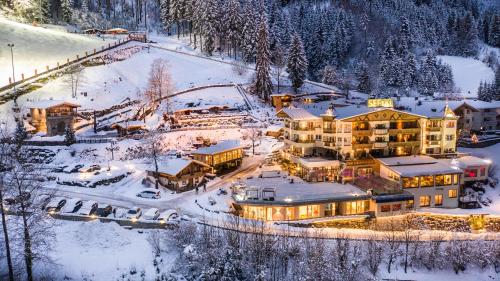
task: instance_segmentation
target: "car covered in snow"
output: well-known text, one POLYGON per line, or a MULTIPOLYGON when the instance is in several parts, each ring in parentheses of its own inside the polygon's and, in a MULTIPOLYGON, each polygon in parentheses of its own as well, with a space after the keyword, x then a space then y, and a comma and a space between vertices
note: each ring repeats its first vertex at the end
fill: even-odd
POLYGON ((143 218, 147 220, 155 220, 160 216, 160 212, 159 209, 155 208, 150 208, 143 214, 143 218))
POLYGON ((131 207, 126 214, 126 218, 131 219, 137 219, 141 217, 142 213, 142 212, 141 208, 137 207, 131 207))
POLYGON ((89 216, 94 215, 98 207, 98 203, 95 201, 92 200, 83 202, 81 208, 76 212, 78 213, 76 214, 89 216))
POLYGON ((106 217, 110 215, 113 211, 113 207, 111 205, 105 204, 98 204, 98 207, 95 214, 100 217, 106 217))
POLYGON ((63 208, 67 201, 65 198, 59 197, 54 197, 56 198, 52 198, 49 203, 45 206, 45 210, 51 214, 53 214, 59 212, 63 208))
POLYGON ((78 211, 81 207, 83 203, 83 202, 81 199, 77 198, 73 198, 68 200, 64 206, 61 211, 61 213, 74 213, 78 211))
POLYGON ((173 222, 177 221, 179 217, 177 211, 174 209, 170 209, 161 213, 158 219, 161 223, 172 222, 173 222))
POLYGON ((156 190, 152 190, 148 189, 142 191, 137 194, 137 197, 153 199, 157 199, 161 198, 160 191, 156 190))

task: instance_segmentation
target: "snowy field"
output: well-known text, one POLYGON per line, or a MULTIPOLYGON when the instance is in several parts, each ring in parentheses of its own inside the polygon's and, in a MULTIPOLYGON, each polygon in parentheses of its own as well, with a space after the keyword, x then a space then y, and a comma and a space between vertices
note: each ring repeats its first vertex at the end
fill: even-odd
POLYGON ((450 65, 452 69, 453 77, 456 87, 459 88, 462 95, 467 98, 473 98, 477 97, 477 91, 481 81, 490 82, 494 79, 494 71, 481 61, 472 58, 468 58, 453 56, 438 56, 443 62, 450 65))
POLYGON ((14 22, 6 19, 0 16, 0 41, 2 44, 0 47, 0 87, 8 84, 8 79, 12 76, 10 48, 7 47, 7 43, 12 43, 15 45, 14 50, 14 57, 16 81, 21 79, 21 74, 24 73, 26 77, 33 75, 36 68, 40 73, 47 65, 52 68, 56 66, 57 62, 65 62, 67 58, 74 59, 78 53, 81 57, 86 51, 90 52, 95 48, 100 48, 107 43, 116 41, 118 38, 109 38, 104 40, 91 35, 84 35, 68 33, 60 28, 50 28, 40 27, 14 22))
POLYGON ((236 87, 217 87, 213 88, 209 88, 191 91, 181 95, 175 96, 172 100, 174 104, 174 110, 184 109, 190 107, 201 107, 215 105, 223 106, 226 105, 232 108, 244 107, 245 105, 244 99, 238 91, 236 87))

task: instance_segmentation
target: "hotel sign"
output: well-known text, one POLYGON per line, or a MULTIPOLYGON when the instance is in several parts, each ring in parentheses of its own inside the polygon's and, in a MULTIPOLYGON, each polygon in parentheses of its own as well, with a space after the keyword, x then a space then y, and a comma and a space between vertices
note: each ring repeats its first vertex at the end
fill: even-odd
POLYGON ((368 107, 370 108, 379 107, 388 108, 392 108, 394 107, 393 100, 390 98, 386 98, 384 99, 368 99, 367 104, 368 107))

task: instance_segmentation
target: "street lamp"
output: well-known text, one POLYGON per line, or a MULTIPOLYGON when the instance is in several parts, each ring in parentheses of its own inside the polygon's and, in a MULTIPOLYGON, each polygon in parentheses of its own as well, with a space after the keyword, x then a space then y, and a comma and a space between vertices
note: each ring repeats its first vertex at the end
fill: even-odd
POLYGON ((13 44, 10 43, 6 45, 10 48, 11 52, 11 56, 12 72, 12 80, 13 78, 12 82, 14 83, 14 97, 15 95, 16 90, 15 85, 15 72, 14 65, 13 50, 14 44, 13 44))

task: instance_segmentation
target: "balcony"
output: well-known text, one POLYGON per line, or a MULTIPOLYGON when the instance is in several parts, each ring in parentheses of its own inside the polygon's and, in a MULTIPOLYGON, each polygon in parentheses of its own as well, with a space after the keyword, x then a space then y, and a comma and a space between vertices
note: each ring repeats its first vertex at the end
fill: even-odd
POLYGON ((441 127, 426 127, 426 130, 432 132, 437 132, 441 130, 441 127))
POLYGON ((315 127, 311 126, 304 127, 298 126, 292 126, 291 129, 297 131, 314 131, 315 129, 315 127))
POLYGON ((377 135, 384 135, 388 133, 388 129, 384 128, 382 128, 376 129, 378 128, 374 129, 374 134, 377 135))
POLYGON ((353 141, 352 146, 354 150, 359 149, 371 149, 373 147, 373 143, 372 142, 368 142, 358 143, 354 142, 353 141))
POLYGON ((330 142, 324 141, 323 143, 323 147, 330 148, 335 148, 336 146, 335 142, 330 142))
POLYGON ((440 140, 426 140, 426 144, 430 146, 439 146, 441 142, 440 140))
POLYGON ((420 128, 410 128, 392 129, 393 128, 389 129, 389 134, 413 134, 420 133, 420 128))
POLYGON ((323 133, 335 133, 335 128, 323 128, 323 133))
POLYGON ((371 129, 362 129, 364 130, 356 129, 358 130, 353 130, 352 133, 353 136, 371 136, 373 132, 373 130, 371 129))
POLYGON ((388 143, 389 147, 419 147, 420 145, 420 141, 407 141, 399 142, 395 141, 391 141, 388 143))
POLYGON ((384 141, 385 142, 380 142, 376 141, 375 143, 374 141, 373 148, 386 148, 388 145, 388 143, 384 141))

